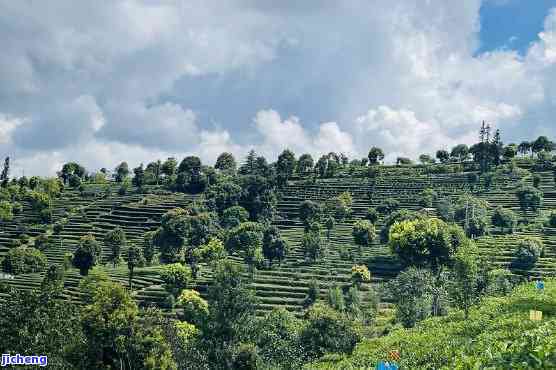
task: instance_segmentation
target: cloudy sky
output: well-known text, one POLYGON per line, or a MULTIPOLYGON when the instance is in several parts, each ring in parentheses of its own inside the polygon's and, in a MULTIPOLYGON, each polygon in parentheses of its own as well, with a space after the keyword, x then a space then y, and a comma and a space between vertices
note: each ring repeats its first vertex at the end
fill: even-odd
POLYGON ((541 134, 556 137, 556 0, 344 0, 288 0, 88 1, 0 0, 0 156, 12 156, 15 175, 53 175, 65 161, 76 160, 92 171, 126 160, 133 166, 167 156, 183 157, 194 152, 210 165, 221 151, 231 151, 241 159, 251 147, 273 160, 286 146, 298 154, 335 151, 362 158, 373 144, 384 148, 391 160, 399 155, 412 156, 461 143, 473 143, 482 119, 500 128, 505 142, 532 138, 541 134))

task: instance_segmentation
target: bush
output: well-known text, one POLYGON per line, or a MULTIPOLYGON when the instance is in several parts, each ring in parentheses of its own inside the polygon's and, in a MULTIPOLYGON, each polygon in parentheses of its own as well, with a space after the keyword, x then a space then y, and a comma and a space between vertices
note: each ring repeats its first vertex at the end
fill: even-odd
POLYGON ((371 275, 368 269, 365 265, 353 265, 351 271, 351 279, 354 285, 359 287, 363 282, 369 282, 371 279, 371 275))
POLYGON ((376 237, 375 227, 370 221, 366 220, 359 220, 354 223, 352 231, 352 235, 356 244, 361 247, 362 246, 368 247, 373 241, 376 237))
POLYGON ((39 234, 35 239, 34 243, 34 247, 39 250, 42 251, 46 250, 48 246, 48 237, 44 234, 39 234))
POLYGON ((160 274, 162 280, 163 280, 165 288, 167 291, 175 296, 179 295, 182 290, 186 288, 188 284, 192 277, 191 269, 179 263, 175 263, 173 264, 165 265, 162 270, 160 274))
POLYGON ((376 224, 376 221, 377 223, 379 217, 378 212, 375 208, 371 207, 369 209, 368 207, 365 217, 365 219, 369 220, 372 224, 376 224))
POLYGON ((501 207, 497 207, 491 219, 493 225, 499 227, 503 231, 506 227, 512 234, 517 224, 517 216, 512 210, 501 207))
POLYGON ((549 216, 548 223, 549 226, 555 228, 556 228, 556 211, 552 211, 549 216))
POLYGON ((534 187, 530 186, 522 186, 516 193, 517 196, 520 202, 521 210, 525 211, 529 209, 533 211, 537 211, 542 205, 543 201, 543 193, 539 190, 534 187))
POLYGON ((411 267, 399 274, 395 279, 388 283, 390 293, 392 296, 396 309, 395 318, 405 327, 413 327, 418 322, 430 316, 433 302, 432 292, 434 279, 430 272, 426 270, 422 270, 411 267))
POLYGON ((13 208, 11 203, 7 201, 0 201, 0 221, 11 221, 13 218, 13 208))
POLYGON ((423 207, 429 208, 433 207, 434 204, 438 197, 438 194, 432 189, 428 188, 423 191, 419 200, 419 204, 423 207))
POLYGON ((357 343, 361 338, 348 319, 336 311, 326 305, 318 302, 305 312, 305 317, 307 324, 301 332, 300 340, 305 352, 309 358, 316 358, 320 357, 325 353, 351 353, 357 343))
POLYGON ((40 211, 40 218, 43 223, 50 223, 52 220, 53 215, 52 214, 52 210, 49 208, 48 208, 40 211))
POLYGON ((195 325, 199 326, 203 324, 209 313, 209 306, 206 300, 203 299, 197 291, 188 289, 182 291, 177 300, 178 305, 183 308, 183 320, 195 325))
POLYGON ((17 247, 10 250, 2 261, 2 270, 7 273, 18 274, 40 272, 46 268, 47 264, 47 258, 42 252, 34 248, 21 246, 23 247, 17 247))
POLYGON ((378 207, 377 208, 378 212, 379 212, 383 214, 389 214, 396 210, 400 207, 400 202, 397 200, 393 198, 388 198, 384 201, 385 202, 378 207))
POLYGON ((526 268, 532 268, 536 263, 541 256, 542 256, 544 247, 541 239, 532 237, 524 237, 519 240, 518 243, 515 254, 517 264, 526 268))

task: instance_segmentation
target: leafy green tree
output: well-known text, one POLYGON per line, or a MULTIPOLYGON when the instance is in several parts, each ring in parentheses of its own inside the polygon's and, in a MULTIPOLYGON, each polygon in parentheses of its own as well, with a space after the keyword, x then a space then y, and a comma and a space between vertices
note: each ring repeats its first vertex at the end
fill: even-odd
POLYGON ((518 150, 518 148, 516 144, 510 144, 506 146, 505 146, 502 154, 504 159, 508 161, 509 161, 514 158, 517 154, 518 150))
POLYGON ((384 200, 384 201, 381 205, 377 207, 377 211, 381 213, 382 214, 389 214, 393 212, 399 208, 401 203, 397 200, 393 198, 388 198, 384 200))
POLYGON ((432 164, 434 161, 432 157, 430 155, 426 154, 421 154, 419 157, 419 161, 424 165, 432 164))
POLYGON ((287 242, 282 238, 280 232, 278 228, 274 226, 271 226, 265 229, 263 237, 262 250, 264 257, 268 259, 271 267, 272 266, 273 260, 277 259, 280 264, 287 254, 289 250, 289 246, 287 242))
POLYGON ((221 260, 226 258, 227 254, 224 245, 220 239, 216 238, 211 238, 208 242, 202 245, 194 251, 195 257, 199 262, 209 263, 221 260))
POLYGON ((13 218, 13 208, 11 203, 7 201, 3 200, 4 201, 0 201, 0 222, 4 222, 11 221, 13 218))
POLYGON ((377 165, 381 161, 384 159, 384 153, 381 149, 376 147, 372 147, 369 152, 368 155, 369 164, 372 165, 377 165))
POLYGON ((64 287, 65 274, 65 270, 63 266, 53 264, 48 267, 45 273, 43 279, 41 283, 41 291, 44 292, 48 291, 56 293, 61 293, 64 287))
POLYGON ((116 182, 121 183, 126 179, 129 174, 129 167, 127 163, 127 162, 122 162, 116 167, 114 171, 114 175, 116 182))
POLYGON ((550 151, 554 150, 554 143, 553 143, 545 136, 540 136, 531 144, 531 149, 533 153, 538 153, 544 151, 550 152, 550 151))
POLYGON ((321 303, 316 303, 307 310, 304 317, 307 323, 303 329, 300 336, 300 340, 305 352, 309 359, 314 359, 320 357, 325 353, 351 353, 356 345, 360 340, 360 336, 353 327, 350 321, 337 311, 321 303))
POLYGON ((397 165, 411 165, 413 163, 411 159, 406 157, 397 157, 396 162, 397 165))
POLYGON ((131 245, 128 249, 127 254, 127 262, 129 273, 129 287, 130 291, 133 288, 132 283, 134 275, 134 271, 136 267, 145 265, 145 260, 142 253, 142 249, 135 245, 131 245))
POLYGON ((3 183, 8 181, 9 177, 10 162, 10 158, 9 156, 5 158, 4 165, 1 173, 0 174, 0 181, 3 183))
POLYGON ((306 227, 314 222, 319 222, 322 212, 320 204, 310 200, 306 200, 301 202, 299 208, 299 217, 306 227))
POLYGON ((176 171, 177 166, 177 162, 175 158, 171 157, 170 157, 162 164, 161 171, 166 177, 170 177, 174 175, 176 171))
POLYGON ((528 269, 533 267, 537 262, 539 258, 543 255, 544 247, 542 240, 538 238, 534 237, 523 237, 517 241, 517 247, 515 253, 516 262, 518 265, 528 269))
POLYGON ((226 208, 223 213, 221 219, 221 226, 228 229, 241 225, 240 224, 249 220, 249 214, 245 208, 238 206, 231 206, 233 207, 226 208))
POLYGON ((149 265, 151 265, 153 261, 155 254, 155 247, 154 243, 155 233, 157 232, 151 231, 144 233, 143 239, 143 243, 142 244, 143 248, 142 253, 145 259, 145 262, 149 265))
POLYGON ((314 262, 321 258, 325 252, 325 246, 320 235, 320 231, 307 230, 304 234, 301 245, 304 256, 310 260, 314 262))
POLYGON ((0 347, 2 353, 23 354, 33 352, 48 356, 48 366, 61 369, 73 368, 67 361, 67 350, 82 341, 83 335, 80 329, 78 307, 59 298, 56 291, 48 289, 34 290, 16 290, 10 288, 0 302, 0 334, 1 340, 0 347))
POLYGON ((234 228, 229 231, 225 246, 229 253, 238 253, 249 267, 250 271, 253 272, 255 266, 261 262, 263 254, 262 249, 263 230, 262 225, 252 222, 245 222, 234 228))
POLYGON ((318 281, 314 279, 312 279, 309 283, 308 290, 303 302, 303 307, 306 308, 310 307, 313 304, 317 301, 320 293, 320 289, 318 281))
POLYGON ((328 199, 325 204, 325 208, 327 213, 332 215, 337 221, 342 221, 351 215, 352 211, 352 207, 353 201, 350 193, 344 192, 339 195, 335 197, 328 199))
POLYGON ((525 140, 518 145, 518 152, 522 154, 523 155, 525 155, 529 153, 531 149, 531 144, 525 140))
POLYGON ((184 258, 184 244, 186 240, 188 231, 187 228, 187 218, 189 214, 184 208, 176 208, 164 214, 161 219, 161 225, 156 232, 153 239, 154 245, 158 246, 161 254, 162 261, 173 262, 184 258))
POLYGON ((296 166, 296 159, 294 153, 286 148, 279 156, 276 165, 278 179, 279 185, 285 185, 289 179, 293 174, 296 166))
POLYGON ((299 158, 297 167, 297 171, 299 175, 305 175, 311 173, 313 170, 314 165, 314 161, 311 155, 309 154, 302 154, 299 158))
POLYGON ((539 190, 531 186, 525 185, 518 189, 516 193, 519 200, 521 209, 524 211, 531 210, 535 212, 542 206, 543 202, 543 193, 539 190))
POLYGON ((255 322, 254 329, 255 337, 254 342, 259 349, 259 353, 264 363, 274 365, 284 369, 297 369, 301 368, 303 364, 304 354, 300 342, 300 335, 302 326, 302 322, 292 313, 283 308, 275 308, 262 317, 255 322))
POLYGON ((517 224, 517 215, 512 210, 504 208, 499 205, 494 212, 491 219, 493 225, 499 227, 502 233, 506 227, 512 234, 517 224))
POLYGON ((232 182, 226 181, 209 187, 205 195, 209 209, 214 210, 221 214, 225 209, 236 206, 238 205, 242 195, 242 188, 238 185, 232 182))
POLYGON ((271 220, 277 201, 273 183, 261 175, 249 175, 240 177, 240 180, 242 191, 239 205, 245 208, 250 213, 250 220, 256 221, 271 220))
POLYGON ((165 289, 171 294, 175 297, 179 295, 183 289, 186 289, 192 278, 191 269, 179 263, 174 263, 172 264, 164 265, 164 266, 160 273, 160 276, 164 284, 165 289))
POLYGON ((369 247, 376 238, 376 233, 374 225, 370 221, 366 220, 358 220, 353 224, 352 235, 354 239, 355 244, 359 246, 360 250, 364 247, 369 247))
POLYGON ((379 215, 377 210, 373 207, 369 207, 366 212, 365 219, 374 224, 378 221, 379 215))
POLYGON ((327 230, 327 238, 328 242, 330 240, 331 232, 334 229, 335 225, 335 220, 332 216, 328 216, 325 221, 325 226, 327 230))
POLYGON ((451 297, 456 307, 464 310, 465 318, 468 319, 470 307, 478 301, 479 297, 478 287, 479 269, 475 248, 469 246, 464 248, 460 248, 456 254, 452 271, 453 280, 452 281, 451 297))
POLYGON ((60 172, 58 172, 59 177, 63 180, 64 185, 66 185, 70 179, 71 176, 74 175, 78 177, 79 179, 83 179, 86 173, 86 172, 85 168, 77 163, 73 162, 69 162, 65 164, 64 164, 60 172))
POLYGON ((371 275, 366 265, 353 265, 351 271, 351 280, 354 286, 359 289, 361 287, 362 283, 367 283, 371 281, 371 275))
POLYGON ((433 218, 427 218, 411 221, 403 221, 395 224, 390 228, 389 245, 391 249, 401 260, 405 265, 422 266, 429 266, 437 276, 443 267, 451 262, 460 247, 469 244, 468 240, 460 227, 455 225, 449 225, 439 219, 433 218))
POLYGON ((202 164, 200 159, 198 157, 194 156, 188 156, 183 159, 180 163, 178 169, 178 173, 183 172, 188 173, 186 174, 193 175, 198 174, 200 173, 202 164))
MULTIPOLYGON (((160 160, 155 161, 157 162, 152 162, 148 163, 145 169, 144 174, 144 183, 149 184, 154 184, 159 185, 162 169, 162 164, 160 160)), ((135 173, 136 178, 137 177, 137 173, 135 173)), ((136 186, 141 187, 141 186, 136 185, 136 186)), ((140 175, 140 170, 139 173, 140 175)))
POLYGON ((326 300, 327 304, 335 310, 340 312, 344 312, 346 308, 345 303, 343 292, 339 286, 335 284, 328 289, 326 300))
POLYGON ((92 234, 88 234, 81 237, 78 247, 73 254, 72 262, 73 266, 79 269, 81 275, 86 276, 91 268, 97 264, 100 260, 101 254, 101 247, 92 234))
POLYGON ((421 194, 421 196, 419 202, 422 207, 431 208, 434 204, 438 198, 438 196, 437 192, 430 188, 425 188, 421 194))
POLYGON ((3 272, 14 274, 14 275, 27 273, 40 272, 46 268, 47 264, 47 258, 42 252, 35 248, 24 246, 21 246, 10 249, 1 262, 3 272))
POLYGON ((422 219, 426 217, 422 214, 415 211, 411 211, 406 209, 402 209, 392 213, 388 216, 384 222, 384 226, 381 230, 381 241, 385 243, 388 242, 390 229, 395 223, 404 221, 409 220, 413 220, 422 219))
POLYGON ((178 298, 177 302, 178 306, 183 309, 182 319, 198 327, 205 325, 209 314, 209 305, 207 301, 201 297, 197 291, 189 289, 184 289, 181 293, 178 298))
POLYGON ((465 161, 468 158, 469 154, 469 149, 467 145, 463 144, 458 144, 451 150, 450 157, 454 158, 460 161, 461 162, 465 161))
POLYGON ((413 327, 418 322, 423 320, 431 315, 431 309, 433 301, 433 277, 428 270, 422 270, 411 267, 401 272, 394 280, 388 284, 388 289, 389 293, 393 299, 396 310, 395 315, 396 321, 400 322, 405 328, 413 327))
POLYGON ((142 162, 139 166, 133 169, 134 175, 132 182, 134 186, 138 188, 142 188, 145 184, 145 172, 143 166, 142 162))
POLYGON ((231 153, 227 152, 224 152, 219 155, 216 161, 214 168, 224 172, 233 173, 235 173, 237 165, 234 157, 231 153))
POLYGON ((256 299, 254 293, 250 290, 242 275, 241 267, 231 261, 225 260, 218 263, 214 271, 214 279, 208 290, 209 314, 206 327, 203 328, 203 336, 209 363, 217 366, 230 368, 233 356, 230 349, 251 335, 247 332, 255 318, 255 309, 256 299))
POLYGON ((105 234, 104 239, 104 244, 108 246, 111 250, 111 254, 109 259, 113 264, 114 269, 120 261, 120 257, 122 248, 126 246, 126 236, 124 231, 121 227, 117 227, 109 231, 105 234))
POLYGON ((436 153, 436 158, 441 162, 439 163, 443 163, 443 164, 448 162, 450 157, 449 153, 445 150, 438 150, 436 153))

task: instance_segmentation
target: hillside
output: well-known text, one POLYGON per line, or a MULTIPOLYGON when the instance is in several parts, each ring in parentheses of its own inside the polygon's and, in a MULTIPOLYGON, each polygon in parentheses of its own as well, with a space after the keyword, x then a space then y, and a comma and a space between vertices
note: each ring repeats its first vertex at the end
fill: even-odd
MULTIPOLYGON (((362 262, 368 265, 372 275, 372 284, 378 284, 396 275, 401 267, 385 244, 377 240, 360 255, 351 235, 351 226, 354 221, 364 217, 367 208, 380 206, 385 199, 390 198, 398 200, 400 209, 420 210, 419 196, 425 188, 433 189, 440 195, 454 197, 467 192, 490 203, 489 213, 497 206, 503 206, 519 213, 520 225, 516 234, 499 235, 495 227, 490 227, 491 235, 477 239, 481 254, 494 264, 504 267, 510 266, 513 256, 513 242, 517 236, 539 236, 545 244, 545 253, 533 269, 527 270, 512 269, 515 274, 534 276, 553 276, 556 272, 556 229, 547 227, 541 221, 547 212, 556 208, 556 189, 553 173, 549 171, 531 172, 541 176, 540 188, 544 195, 544 202, 539 213, 521 211, 515 191, 520 179, 503 174, 488 188, 482 180, 472 182, 468 173, 429 174, 416 167, 383 166, 380 175, 374 178, 350 176, 317 179, 313 182, 294 178, 280 191, 273 223, 279 227, 283 236, 291 246, 291 251, 281 265, 257 271, 251 284, 259 299, 258 307, 261 312, 279 306, 299 313, 311 279, 316 279, 322 288, 321 295, 332 282, 349 283, 351 267, 355 262, 362 262), (304 227, 298 216, 299 204, 306 199, 322 202, 343 192, 348 192, 353 195, 352 217, 341 222, 332 230, 328 252, 323 259, 314 264, 306 263, 300 245, 304 227), (340 248, 347 248, 352 254, 352 259, 340 258, 340 248)), ((106 185, 86 184, 83 192, 67 189, 60 196, 52 201, 53 223, 65 216, 69 221, 59 236, 52 233, 51 226, 38 223, 36 212, 24 202, 23 212, 9 222, 3 224, 0 234, 0 257, 6 254, 13 240, 26 234, 33 238, 43 233, 48 236, 49 245, 45 252, 49 263, 61 263, 65 253, 74 251, 81 236, 91 232, 100 242, 107 231, 119 226, 123 228, 130 243, 141 244, 144 233, 159 227, 161 216, 170 209, 187 206, 195 199, 203 199, 201 195, 190 195, 165 191, 159 186, 148 186, 143 190, 148 194, 137 194, 132 187, 126 195, 119 195, 117 184, 108 185, 112 189, 109 196, 104 195, 106 185)), ((152 303, 161 304, 165 296, 158 273, 159 266, 138 268, 133 282, 135 299, 140 303, 147 304, 152 303)), ((18 275, 12 280, 6 280, 9 284, 22 289, 37 288, 40 284, 43 275, 36 273, 18 275)), ((65 294, 68 299, 78 299, 77 285, 80 277, 76 270, 71 270, 66 280, 65 294)), ((128 269, 122 264, 114 270, 109 264, 105 268, 112 279, 126 283, 128 269)), ((204 292, 211 276, 210 270, 202 266, 196 289, 204 292)), ((105 245, 101 254, 104 261, 108 259, 109 251, 105 245)), ((381 216, 377 222, 378 230, 383 224, 385 216, 381 216)), ((385 302, 381 306, 387 313, 390 305, 385 302)), ((427 213, 436 213, 432 208, 427 213)))
POLYGON ((556 369, 556 280, 552 279, 548 281, 544 292, 539 292, 531 282, 518 287, 510 296, 489 298, 471 310, 469 318, 465 320, 462 312, 456 312, 445 317, 428 319, 422 322, 412 329, 398 329, 381 338, 365 340, 358 345, 351 356, 328 355, 318 363, 307 366, 308 369, 374 369, 377 361, 385 361, 389 351, 399 350, 401 358, 399 365, 405 369, 475 369, 479 368, 514 369, 556 369), (543 321, 529 321, 529 310, 539 310, 543 312, 543 321))

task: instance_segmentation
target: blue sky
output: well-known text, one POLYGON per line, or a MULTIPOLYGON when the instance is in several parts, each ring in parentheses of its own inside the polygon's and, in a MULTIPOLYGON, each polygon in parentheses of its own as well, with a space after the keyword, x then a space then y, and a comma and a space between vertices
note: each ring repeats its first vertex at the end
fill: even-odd
POLYGON ((480 12, 480 22, 481 26, 480 35, 481 44, 478 52, 491 51, 500 48, 513 49, 524 55, 531 42, 538 40, 538 34, 543 28, 543 22, 550 8, 556 6, 556 0, 494 0, 485 2, 481 7, 480 12))
POLYGON ((91 171, 113 167, 124 159, 132 166, 169 156, 199 155, 205 163, 212 163, 222 151, 232 152, 240 161, 251 148, 273 160, 285 148, 315 156, 332 151, 342 152, 351 157, 364 157, 371 146, 382 146, 391 162, 398 156, 413 157, 477 140, 477 128, 483 119, 501 129, 504 142, 533 138, 541 134, 556 136, 556 3, 548 0, 376 0, 304 0, 259 0, 185 1, 117 0, 106 2, 80 2, 57 0, 50 2, 0 2, 0 156, 11 155, 17 176, 25 169, 27 174, 53 175, 67 160, 79 161, 91 171))

